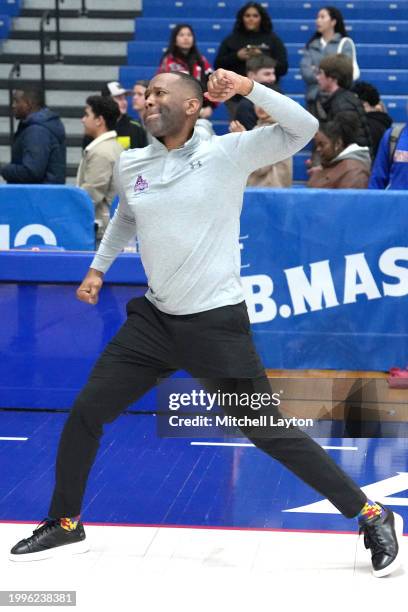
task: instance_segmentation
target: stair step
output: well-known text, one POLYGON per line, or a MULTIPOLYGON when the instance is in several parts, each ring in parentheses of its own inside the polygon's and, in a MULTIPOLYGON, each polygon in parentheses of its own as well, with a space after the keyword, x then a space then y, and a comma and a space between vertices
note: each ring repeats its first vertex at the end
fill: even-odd
MULTIPOLYGON (((77 41, 62 41, 60 47, 61 52, 63 56, 78 56, 78 51, 80 51, 82 56, 90 56, 90 58, 100 56, 120 56, 127 57, 127 42, 83 41, 79 46, 77 41)), ((38 56, 40 51, 40 45, 39 40, 7 40, 2 46, 2 55, 17 54, 27 56, 29 55, 38 56)), ((56 41, 50 41, 49 50, 46 50, 46 55, 55 55, 56 51, 56 41)))
MULTIPOLYGON (((93 56, 71 55, 63 55, 64 67, 75 65, 87 66, 88 73, 89 75, 90 66, 110 66, 127 64, 127 55, 112 56, 110 55, 93 56)), ((40 59, 40 54, 38 50, 38 54, 24 54, 20 53, 12 54, 0 54, 0 64, 13 64, 16 62, 21 62, 25 64, 38 65, 39 69, 40 59)), ((56 63, 55 54, 45 54, 44 63, 48 65, 56 63)))
MULTIPOLYGON (((77 60, 78 65, 67 65, 54 63, 46 66, 46 78, 52 80, 69 81, 64 83, 64 88, 68 89, 71 81, 88 81, 91 76, 93 80, 103 81, 118 80, 119 70, 117 64, 96 65, 94 64, 86 65, 79 56, 77 60)), ((22 61, 20 79, 40 79, 40 66, 27 64, 22 61)), ((11 65, 14 61, 13 59, 9 64, 0 64, 0 79, 7 79, 10 71, 11 65)), ((16 87, 19 79, 15 79, 16 87)))
MULTIPOLYGON (((76 32, 86 34, 90 32, 99 33, 114 33, 118 34, 123 33, 134 34, 134 19, 122 19, 108 20, 100 18, 94 18, 80 17, 78 18, 64 18, 60 19, 60 30, 66 33, 71 32, 76 32)), ((24 17, 19 17, 13 21, 13 32, 24 31, 32 31, 39 32, 40 24, 40 18, 24 17)), ((55 20, 51 17, 50 24, 45 26, 45 31, 55 31, 55 20)))

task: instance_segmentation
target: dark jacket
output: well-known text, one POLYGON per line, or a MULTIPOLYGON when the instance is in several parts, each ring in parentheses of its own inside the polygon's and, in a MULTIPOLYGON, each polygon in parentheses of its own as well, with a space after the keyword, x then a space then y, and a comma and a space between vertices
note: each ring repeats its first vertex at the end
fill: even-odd
POLYGON ((356 143, 363 147, 368 146, 372 151, 371 137, 366 114, 362 103, 355 93, 345 89, 340 88, 321 104, 318 119, 321 121, 329 121, 334 120, 337 114, 345 111, 354 113, 358 116, 359 128, 356 137, 356 143))
MULTIPOLYGON (((255 105, 247 98, 243 97, 239 102, 237 108, 235 112, 235 120, 239 121, 247 130, 252 130, 256 126, 258 122, 258 118, 255 112, 255 105)), ((281 93, 279 86, 275 85, 272 86, 268 84, 269 87, 281 93)))
MULTIPOLYGON (((114 128, 117 133, 117 139, 124 149, 143 148, 148 145, 146 131, 137 120, 131 119, 129 115, 125 114, 121 115, 114 128)), ((84 136, 83 143, 83 150, 93 139, 88 136, 84 136)))
POLYGON ((268 33, 262 32, 248 32, 243 33, 239 32, 234 32, 223 40, 219 49, 215 62, 215 69, 222 68, 233 71, 242 75, 246 75, 246 63, 237 57, 237 51, 248 45, 264 45, 263 52, 276 60, 277 64, 275 71, 277 79, 287 73, 288 67, 287 51, 282 41, 277 35, 272 32, 268 33))
POLYGON ((2 176, 8 183, 17 184, 34 184, 38 183, 53 184, 65 184, 66 155, 65 130, 59 116, 48 108, 44 108, 31 114, 25 119, 20 121, 13 141, 11 162, 1 169, 2 176))
POLYGON ((374 157, 376 156, 380 142, 386 130, 391 127, 393 120, 387 113, 379 111, 366 112, 368 113, 366 115, 369 127, 374 157))

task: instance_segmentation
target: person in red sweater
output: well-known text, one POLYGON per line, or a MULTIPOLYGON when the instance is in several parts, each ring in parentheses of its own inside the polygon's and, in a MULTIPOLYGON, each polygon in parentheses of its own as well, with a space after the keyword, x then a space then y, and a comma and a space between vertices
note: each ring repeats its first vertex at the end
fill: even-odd
MULTIPOLYGON (((167 49, 162 56, 157 73, 174 72, 184 72, 189 74, 199 81, 205 92, 207 88, 208 77, 213 73, 213 68, 206 58, 200 52, 196 44, 196 38, 192 27, 187 24, 178 24, 172 31, 167 49)), ((211 117, 213 110, 218 104, 205 100, 200 114, 200 118, 207 119, 211 117)))

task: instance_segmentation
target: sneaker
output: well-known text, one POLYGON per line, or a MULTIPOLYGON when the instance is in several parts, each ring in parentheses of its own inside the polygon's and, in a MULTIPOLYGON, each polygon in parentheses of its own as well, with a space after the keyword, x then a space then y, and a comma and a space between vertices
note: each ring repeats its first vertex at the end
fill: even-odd
POLYGON ((383 577, 388 575, 400 567, 399 544, 398 540, 402 536, 403 528, 403 521, 401 516, 379 504, 385 510, 385 514, 365 524, 360 527, 360 534, 364 532, 364 544, 366 549, 371 549, 373 573, 374 577, 383 577))
POLYGON ((27 539, 20 540, 11 550, 8 558, 13 561, 30 561, 46 559, 52 557, 82 553, 89 551, 89 546, 87 542, 83 524, 79 521, 75 530, 69 531, 61 527, 58 519, 44 519, 34 531, 32 536, 27 539))

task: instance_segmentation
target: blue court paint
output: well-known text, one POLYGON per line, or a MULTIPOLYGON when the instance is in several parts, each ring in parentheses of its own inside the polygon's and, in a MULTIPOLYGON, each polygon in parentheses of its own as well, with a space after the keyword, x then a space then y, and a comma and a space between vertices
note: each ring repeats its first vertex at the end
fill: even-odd
MULTIPOLYGON (((321 497, 305 485, 278 463, 253 447, 210 446, 192 445, 190 439, 159 439, 156 434, 156 416, 151 414, 125 414, 107 427, 90 478, 83 506, 83 518, 85 522, 194 526, 349 531, 357 530, 356 522, 335 514, 283 511, 320 501, 321 497)), ((54 480, 54 464, 59 436, 67 415, 62 413, 50 413, 1 411, 0 416, 0 436, 5 437, 28 437, 27 441, 0 441, 0 520, 40 521, 47 513, 54 480)), ((408 472, 408 439, 351 439, 344 441, 345 446, 358 446, 353 453, 330 449, 330 455, 362 486, 396 476, 401 472, 408 472)), ((388 502, 408 503, 407 490, 391 492, 388 502)), ((408 505, 392 505, 393 509, 408 520, 408 505)), ((334 438, 319 440, 322 445, 341 446, 343 441, 334 438)), ((237 443, 246 444, 244 438, 237 443)))

